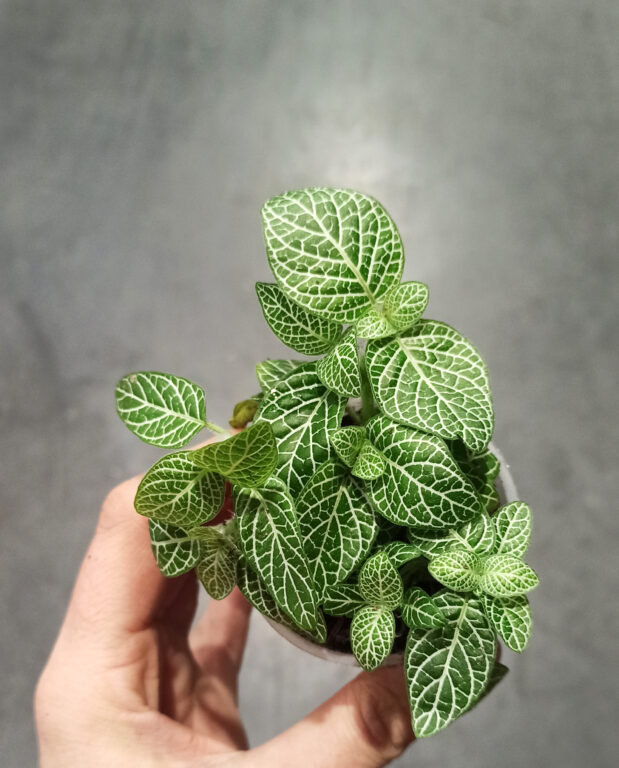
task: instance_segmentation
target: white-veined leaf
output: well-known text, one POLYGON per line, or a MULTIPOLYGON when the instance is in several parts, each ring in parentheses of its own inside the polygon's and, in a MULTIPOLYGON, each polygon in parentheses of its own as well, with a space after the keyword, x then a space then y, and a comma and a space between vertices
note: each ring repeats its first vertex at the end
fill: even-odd
POLYGON ((508 648, 515 652, 520 653, 524 650, 530 638, 532 630, 532 618, 528 598, 524 595, 506 598, 500 598, 487 595, 482 595, 481 599, 486 616, 490 624, 496 632, 503 640, 508 648))
POLYGON ((363 669, 370 671, 380 666, 391 652, 395 636, 395 619, 393 613, 390 609, 382 607, 364 606, 356 611, 350 627, 350 638, 353 654, 363 669))
POLYGON ((382 412, 396 421, 437 435, 443 438, 460 438, 472 451, 481 452, 486 448, 493 432, 493 412, 487 370, 482 358, 470 342, 448 325, 434 320, 421 320, 415 327, 392 340, 375 340, 368 343, 366 354, 366 365, 375 398, 382 412))
POLYGON ((403 595, 403 584, 398 570, 384 550, 381 550, 367 559, 360 570, 358 582, 359 591, 366 602, 373 606, 378 606, 393 610, 401 604, 403 595))
POLYGON ((269 263, 279 286, 292 300, 309 311, 339 322, 352 323, 399 281, 403 268, 403 249, 400 237, 393 221, 376 200, 356 192, 329 188, 315 188, 289 192, 270 199, 262 209, 263 225, 269 263))
POLYGON ((402 621, 410 628, 414 628, 431 629, 443 626, 446 622, 446 617, 442 610, 428 594, 418 587, 412 587, 405 592, 401 610, 402 621))
POLYGON ((264 422, 254 424, 243 431, 223 441, 209 444, 192 452, 193 462, 211 472, 215 472, 225 477, 233 483, 247 487, 261 486, 272 475, 277 463, 277 451, 274 434, 270 425, 264 422))
POLYGON ((458 528, 435 531, 425 531, 417 529, 410 529, 408 533, 409 541, 414 545, 426 556, 431 558, 455 548, 468 549, 479 554, 486 554, 491 551, 494 545, 495 535, 493 522, 486 512, 482 513, 469 522, 458 528))
POLYGON ((381 453, 367 438, 363 443, 361 448, 352 468, 352 473, 354 476, 364 480, 373 480, 382 475, 385 471, 386 464, 384 458, 381 453))
POLYGON ((235 488, 235 509, 242 552, 262 579, 280 607, 300 628, 311 631, 316 627, 317 615, 317 605, 316 594, 308 563, 303 548, 294 504, 284 484, 272 478, 263 488, 240 492, 235 488))
POLYGON ((204 391, 196 384, 186 379, 170 374, 154 372, 136 372, 124 376, 118 383, 115 390, 117 412, 126 426, 144 442, 164 448, 179 448, 185 445, 193 436, 206 427, 205 398, 204 391))
POLYGON ((200 546, 199 542, 189 537, 183 528, 149 519, 149 529, 152 551, 159 570, 166 576, 175 577, 185 573, 195 567, 200 557, 200 546))
POLYGON ((347 468, 333 459, 322 464, 310 479, 296 501, 297 516, 302 540, 319 601, 326 588, 345 580, 357 565, 369 552, 376 535, 377 529, 374 513, 357 482, 352 478, 347 468))
POLYGON ((397 330, 387 319, 382 312, 373 307, 359 318, 355 324, 355 331, 358 338, 365 339, 371 339, 382 338, 395 335, 397 330))
POLYGON ((433 596, 434 602, 446 617, 447 621, 444 626, 434 629, 411 629, 408 636, 404 663, 409 695, 413 730, 417 737, 427 737, 443 729, 471 707, 480 697, 488 685, 495 660, 496 642, 494 633, 488 623, 479 600, 462 596, 448 591, 442 591, 433 596))
POLYGON ((474 590, 479 584, 482 567, 480 558, 475 553, 468 550, 450 550, 431 560, 428 566, 428 570, 433 577, 446 587, 457 592, 466 592, 474 590))
POLYGON ((404 331, 414 326, 421 317, 427 306, 429 298, 428 286, 420 282, 406 282, 397 286, 387 293, 384 300, 383 307, 384 314, 389 323, 398 331, 404 331))
POLYGON ((323 594, 322 605, 324 612, 332 616, 352 618, 356 610, 366 604, 356 584, 342 583, 330 586, 326 588, 323 594))
POLYGON ((290 300, 276 284, 256 283, 256 291, 267 323, 276 336, 285 344, 299 353, 311 356, 324 354, 332 348, 341 335, 342 328, 341 324, 310 313, 290 300))
POLYGON ((274 359, 268 359, 261 362, 256 365, 256 376, 262 390, 265 394, 269 391, 280 381, 301 365, 307 361, 274 359))
POLYGON ((530 567, 517 557, 512 555, 496 554, 483 558, 483 568, 479 582, 479 586, 482 591, 495 597, 511 597, 525 594, 535 588, 539 582, 538 576, 530 567))
POLYGON ((210 520, 216 516, 224 502, 225 482, 223 478, 196 465, 193 460, 191 451, 181 451, 164 456, 151 467, 140 482, 134 502, 136 511, 142 515, 159 521, 182 526, 186 528, 199 525, 210 520))
POLYGON ((532 522, 530 509, 526 503, 516 501, 501 507, 493 518, 496 534, 496 540, 494 551, 497 554, 511 555, 520 558, 524 555, 528 547, 531 535, 532 522))
POLYGON ((359 452, 365 440, 366 434, 365 428, 361 426, 345 426, 337 429, 329 434, 329 441, 336 454, 347 466, 352 467, 359 452))
POLYGON ((373 417, 366 427, 368 437, 385 459, 385 472, 379 477, 366 483, 366 490, 378 512, 396 524, 423 529, 444 529, 451 526, 460 526, 481 512, 480 500, 470 482, 462 473, 441 439, 396 423, 384 416, 373 417))
POLYGON ((397 540, 390 542, 383 547, 383 551, 387 554, 396 568, 398 568, 410 561, 420 556, 420 550, 412 544, 397 540))
POLYGON ((356 337, 353 331, 349 331, 345 336, 333 349, 317 362, 317 375, 326 387, 342 396, 349 397, 360 397, 361 382, 359 368, 359 362, 356 337))
POLYGON ((272 426, 276 441, 278 454, 278 463, 274 474, 285 482, 292 494, 297 494, 320 465, 330 457, 328 434, 339 427, 346 399, 325 388, 317 376, 315 363, 307 363, 296 370, 275 386, 265 397, 254 423, 267 422, 272 426))
POLYGON ((238 556, 235 548, 228 537, 214 529, 204 528, 199 541, 200 547, 200 559, 196 569, 196 574, 208 594, 215 600, 221 600, 230 594, 236 584, 236 568, 238 556))
POLYGON ((447 444, 453 456, 463 472, 470 480, 480 496, 485 510, 491 515, 499 507, 499 494, 494 482, 500 471, 500 464, 496 456, 487 449, 478 454, 472 452, 459 440, 449 440, 447 444))

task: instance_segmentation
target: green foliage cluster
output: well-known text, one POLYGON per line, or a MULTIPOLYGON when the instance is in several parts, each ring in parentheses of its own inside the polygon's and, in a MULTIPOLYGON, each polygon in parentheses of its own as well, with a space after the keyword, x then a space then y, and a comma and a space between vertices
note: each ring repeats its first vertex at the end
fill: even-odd
POLYGON ((236 405, 230 425, 245 430, 200 448, 180 450, 202 429, 227 432, 206 420, 205 392, 196 384, 168 373, 142 372, 126 375, 116 387, 117 411, 130 430, 150 444, 173 450, 145 473, 134 502, 137 512, 148 517, 155 560, 163 573, 173 577, 193 569, 211 597, 222 600, 237 585, 258 611, 316 643, 329 643, 335 627, 349 631, 349 646, 362 667, 371 670, 386 662, 398 636, 407 635, 404 657, 413 728, 418 737, 432 735, 469 710, 506 671, 497 661, 497 635, 513 651, 523 651, 531 635, 531 615, 526 593, 537 585, 537 576, 522 560, 530 538, 531 516, 526 503, 514 502, 501 507, 495 484, 500 465, 488 448, 493 430, 493 412, 486 365, 473 345, 449 325, 422 317, 428 302, 428 288, 420 282, 401 282, 404 263, 402 242, 393 220, 375 199, 347 190, 316 188, 285 193, 268 201, 262 211, 267 257, 276 282, 256 284, 256 291, 268 326, 295 353, 319 359, 265 360, 255 368, 261 393, 236 405), (233 519, 221 519, 220 511, 234 508, 233 519))

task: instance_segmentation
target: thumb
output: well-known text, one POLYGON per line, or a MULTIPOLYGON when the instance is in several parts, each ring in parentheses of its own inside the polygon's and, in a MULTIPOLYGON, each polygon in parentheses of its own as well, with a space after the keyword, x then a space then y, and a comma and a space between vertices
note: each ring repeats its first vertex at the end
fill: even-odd
POLYGON ((379 768, 399 756, 414 739, 402 666, 396 666, 362 673, 304 719, 280 735, 253 751, 256 767, 302 764, 312 768, 333 768, 344 765, 353 765, 357 768, 379 768))

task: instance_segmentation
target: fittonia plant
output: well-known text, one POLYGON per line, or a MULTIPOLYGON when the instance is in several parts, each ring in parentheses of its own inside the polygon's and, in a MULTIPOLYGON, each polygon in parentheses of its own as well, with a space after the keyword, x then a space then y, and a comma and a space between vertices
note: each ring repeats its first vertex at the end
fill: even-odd
POLYGON ((204 390, 190 381, 170 374, 143 372, 126 375, 116 387, 117 411, 130 430, 147 443, 176 451, 161 458, 142 479, 135 501, 136 511, 149 518, 153 552, 161 572, 174 577, 193 569, 211 597, 222 600, 237 585, 258 611, 314 642, 353 653, 362 667, 371 671, 402 648, 414 733, 419 737, 432 735, 469 710, 506 671, 497 661, 497 634, 513 651, 522 652, 531 634, 531 614, 525 594, 539 583, 536 575, 522 560, 530 538, 531 516, 526 503, 514 502, 502 507, 494 483, 500 465, 488 448, 493 429, 493 413, 486 366, 473 344, 440 320, 423 319, 429 291, 421 282, 401 282, 404 261, 401 237, 385 209, 370 197, 346 190, 318 188, 286 193, 268 201, 262 210, 267 257, 276 282, 256 284, 257 293, 267 323, 278 338, 297 353, 319 359, 265 360, 255 368, 262 392, 236 405, 231 425, 245 430, 235 435, 207 421, 204 390), (226 435, 223 440, 192 450, 180 450, 203 428, 226 435))

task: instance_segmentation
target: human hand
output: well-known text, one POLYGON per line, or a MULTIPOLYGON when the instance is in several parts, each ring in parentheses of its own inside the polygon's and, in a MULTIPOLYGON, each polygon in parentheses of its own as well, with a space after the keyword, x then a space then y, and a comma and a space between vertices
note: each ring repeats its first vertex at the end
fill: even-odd
POLYGON ((238 709, 237 679, 246 639, 251 608, 237 589, 222 602, 210 601, 204 616, 190 633, 197 602, 198 586, 193 572, 176 579, 166 579, 159 572, 151 555, 147 520, 133 511, 133 500, 140 477, 119 485, 104 502, 96 532, 83 562, 59 636, 37 686, 35 704, 41 768, 106 768, 115 767, 212 768, 219 766, 262 768, 284 766, 378 768, 398 756, 413 739, 402 668, 387 668, 362 673, 304 719, 274 739, 250 751, 238 709))

